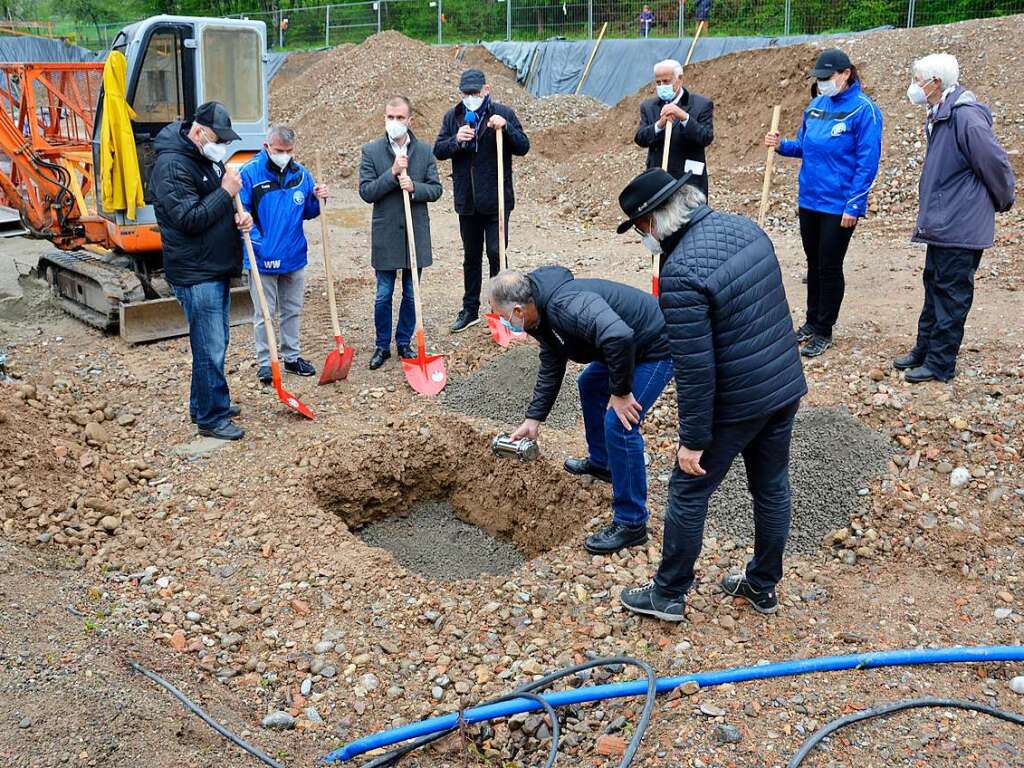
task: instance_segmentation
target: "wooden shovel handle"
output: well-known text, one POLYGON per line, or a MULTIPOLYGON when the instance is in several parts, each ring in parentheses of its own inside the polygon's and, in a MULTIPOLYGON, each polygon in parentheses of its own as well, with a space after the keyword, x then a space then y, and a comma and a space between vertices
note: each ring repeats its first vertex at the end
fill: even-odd
MULTIPOLYGON (((258 299, 265 327, 271 361, 274 366, 278 365, 277 343, 272 321, 262 285, 260 274, 250 236, 248 232, 241 232, 248 257, 250 278, 256 286, 258 299)), ((239 196, 235 196, 234 200, 236 209, 239 214, 246 214, 239 196)))
MULTIPOLYGON (((322 244, 324 264, 330 309, 333 334, 335 338, 341 337, 334 284, 331 267, 328 240, 328 225, 326 217, 326 210, 325 201, 320 201, 320 220, 322 231, 322 244)), ((321 154, 319 150, 315 153, 316 178, 315 183, 322 178, 321 154)))

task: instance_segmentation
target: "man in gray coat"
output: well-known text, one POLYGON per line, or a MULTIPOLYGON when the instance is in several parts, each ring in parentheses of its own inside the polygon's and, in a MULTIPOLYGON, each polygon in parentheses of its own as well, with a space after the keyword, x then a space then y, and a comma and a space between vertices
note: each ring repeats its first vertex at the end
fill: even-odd
POLYGON ((925 296, 914 349, 894 361, 894 367, 904 371, 907 383, 952 380, 967 317, 973 301, 975 275, 984 249, 993 246, 995 213, 1009 211, 1015 200, 1015 179, 1007 154, 993 134, 991 111, 958 83, 959 64, 951 54, 933 54, 913 63, 913 81, 907 91, 910 102, 927 108, 926 128, 928 143, 919 184, 919 212, 912 240, 928 245, 923 279, 925 296))
POLYGON ((373 204, 371 239, 371 262, 376 274, 376 293, 374 311, 376 347, 369 363, 370 370, 378 369, 389 358, 392 333, 392 299, 399 269, 402 273, 402 298, 394 337, 400 358, 415 358, 410 342, 416 325, 402 189, 410 193, 417 265, 420 270, 432 264, 431 239, 427 204, 440 198, 442 190, 432 149, 429 145, 418 140, 410 130, 412 120, 410 100, 402 96, 394 96, 387 102, 385 112, 385 136, 362 146, 359 192, 363 201, 373 204))

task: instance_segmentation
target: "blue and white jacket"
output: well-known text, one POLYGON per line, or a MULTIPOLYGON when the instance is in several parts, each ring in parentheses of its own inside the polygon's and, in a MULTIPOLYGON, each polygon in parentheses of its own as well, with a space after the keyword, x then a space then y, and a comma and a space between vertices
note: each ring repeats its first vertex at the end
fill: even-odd
MULTIPOLYGON (((315 183, 310 173, 293 159, 283 171, 270 161, 267 151, 263 150, 243 166, 240 172, 242 183, 240 195, 243 206, 253 215, 254 225, 250 235, 261 273, 275 274, 295 272, 307 265, 307 244, 303 229, 303 221, 320 215, 320 203, 313 193, 315 183)), ((244 258, 244 267, 248 269, 247 254, 244 258)))
POLYGON ((847 214, 858 218, 865 216, 868 193, 878 173, 883 125, 882 114, 873 101, 865 95, 858 81, 834 97, 817 96, 805 110, 801 127, 795 139, 780 141, 777 151, 782 156, 803 158, 799 176, 799 207, 815 211, 833 214, 847 214))

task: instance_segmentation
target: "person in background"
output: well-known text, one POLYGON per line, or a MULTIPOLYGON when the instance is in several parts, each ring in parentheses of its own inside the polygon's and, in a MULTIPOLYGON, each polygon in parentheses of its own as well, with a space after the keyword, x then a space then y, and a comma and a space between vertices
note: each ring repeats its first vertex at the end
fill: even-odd
POLYGON ((697 24, 703 23, 703 27, 702 34, 707 34, 708 30, 710 15, 712 7, 712 0, 697 0, 695 4, 694 17, 697 24))
POLYGON ((211 101, 199 105, 191 122, 174 122, 161 129, 154 142, 156 157, 149 179, 150 194, 160 229, 166 278, 181 304, 188 324, 192 361, 189 412, 201 435, 224 440, 240 440, 245 432, 230 420, 240 414, 240 406, 231 402, 224 367, 229 334, 230 279, 241 275, 242 255, 238 231, 250 231, 253 223, 249 213, 236 213, 234 199, 243 184, 237 172, 224 166, 231 142, 240 139, 232 127, 229 113, 222 103, 211 101))
POLYGON ((838 318, 845 291, 843 264, 857 221, 867 213, 867 197, 878 172, 883 124, 882 114, 874 102, 863 93, 858 72, 845 53, 838 49, 827 49, 820 54, 809 76, 815 78, 818 94, 804 111, 801 126, 794 139, 781 139, 779 132, 765 134, 765 144, 782 156, 802 158, 799 176, 799 217, 801 237, 807 260, 807 300, 806 321, 797 331, 799 341, 804 344, 801 354, 809 358, 820 356, 831 347, 834 326, 838 318))
POLYGON ((651 29, 655 21, 655 16, 650 7, 651 6, 645 4, 639 16, 640 32, 640 36, 643 38, 649 38, 651 29))
POLYGON ((500 272, 498 234, 498 195, 496 130, 504 130, 504 169, 505 237, 507 246, 509 216, 515 204, 512 177, 512 156, 525 156, 531 145, 513 109, 493 100, 483 72, 478 69, 466 69, 460 79, 461 101, 446 113, 434 146, 434 155, 439 160, 451 160, 455 210, 458 214, 464 253, 464 292, 462 308, 451 327, 452 334, 463 331, 479 322, 480 294, 482 286, 482 260, 485 241, 490 278, 500 272))
MULTIPOLYGON (((315 367, 300 356, 300 327, 304 296, 307 243, 302 222, 321 215, 321 201, 327 197, 327 186, 315 182, 308 170, 294 160, 295 131, 286 124, 271 126, 261 151, 242 168, 240 199, 254 219, 250 237, 259 268, 262 286, 271 319, 279 317, 280 354, 285 372, 306 377, 315 375, 315 367)), ((270 385, 272 376, 267 334, 254 281, 250 280, 250 291, 255 309, 253 323, 259 382, 270 385)))
POLYGON ((643 101, 640 108, 640 123, 633 139, 637 145, 648 149, 646 168, 661 168, 666 124, 670 121, 674 123, 667 171, 675 178, 691 173, 691 183, 708 196, 708 184, 705 149, 714 140, 713 121, 713 103, 710 99, 687 90, 682 84, 683 68, 679 61, 668 59, 655 64, 653 74, 656 95, 643 101))
POLYGON ((926 122, 927 148, 919 182, 919 210, 912 241, 927 244, 924 274, 924 302, 919 320, 916 344, 910 352, 893 361, 909 383, 951 379, 955 374, 956 361, 974 294, 974 277, 984 250, 994 244, 995 212, 1007 212, 1015 202, 1015 178, 1007 154, 993 133, 993 120, 988 107, 978 102, 974 94, 959 84, 959 64, 950 54, 933 54, 913 62, 913 79, 907 93, 912 104, 927 108, 926 122))
POLYGON ((402 296, 395 335, 396 347, 400 358, 409 359, 416 357, 411 345, 415 324, 415 313, 402 190, 409 192, 410 197, 417 263, 420 270, 433 264, 428 204, 439 199, 443 191, 430 145, 417 139, 411 131, 412 110, 410 101, 405 96, 394 96, 385 104, 384 123, 385 136, 363 145, 359 176, 359 194, 364 201, 373 204, 371 239, 371 261, 376 277, 376 295, 374 305, 375 349, 369 363, 370 370, 376 370, 391 356, 392 322, 392 302, 399 271, 402 275, 402 296))

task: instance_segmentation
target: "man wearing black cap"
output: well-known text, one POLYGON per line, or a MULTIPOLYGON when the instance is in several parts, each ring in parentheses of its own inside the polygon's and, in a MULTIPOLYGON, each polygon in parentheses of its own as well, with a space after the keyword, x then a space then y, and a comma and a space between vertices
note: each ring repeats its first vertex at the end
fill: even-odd
POLYGON ((679 450, 669 487, 661 563, 652 584, 622 591, 620 601, 631 611, 671 621, 682 621, 686 593, 695 581, 694 565, 700 552, 709 499, 738 455, 743 457, 754 508, 755 529, 754 556, 743 574, 730 575, 720 585, 727 594, 748 600, 759 612, 774 613, 779 605, 774 589, 782 574, 782 561, 790 521, 789 451, 792 428, 800 400, 807 390, 780 270, 771 241, 761 229, 744 217, 713 211, 697 188, 657 168, 636 177, 620 195, 620 204, 628 218, 618 228, 620 235, 633 227, 653 250, 661 248, 660 300, 674 366, 679 414, 679 450))
POLYGON ((224 168, 229 143, 239 139, 225 107, 220 102, 206 102, 197 108, 192 121, 170 123, 157 136, 154 143, 157 154, 148 183, 161 235, 165 274, 183 308, 189 327, 193 363, 189 412, 201 435, 237 441, 245 432, 231 421, 241 410, 230 401, 224 367, 229 328, 230 279, 241 274, 241 245, 237 230, 248 231, 253 226, 250 214, 235 214, 234 197, 241 189, 241 178, 236 170, 224 168))
POLYGON ((439 160, 451 160, 455 209, 460 218, 460 232, 464 249, 464 289, 463 306, 451 328, 454 334, 479 323, 480 294, 482 281, 482 259, 485 241, 490 277, 494 277, 502 267, 499 263, 497 151, 496 133, 500 128, 504 133, 504 168, 505 236, 507 245, 509 215, 515 204, 512 180, 512 155, 524 156, 529 151, 530 142, 512 108, 493 101, 483 72, 478 69, 467 69, 460 78, 461 102, 446 113, 434 147, 434 155, 439 160))

